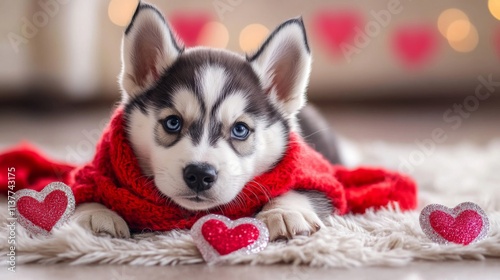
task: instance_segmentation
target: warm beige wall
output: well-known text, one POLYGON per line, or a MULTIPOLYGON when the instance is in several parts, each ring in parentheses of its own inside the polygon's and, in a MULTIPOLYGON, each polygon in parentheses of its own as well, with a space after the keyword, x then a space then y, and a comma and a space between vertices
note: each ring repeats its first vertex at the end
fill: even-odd
MULTIPOLYGON (((492 73, 500 76, 500 55, 497 55, 488 38, 495 29, 500 29, 500 22, 492 17, 487 8, 486 1, 455 0, 425 1, 400 0, 402 11, 393 17, 387 28, 383 28, 380 34, 372 39, 369 45, 349 63, 342 59, 333 59, 322 50, 319 42, 309 35, 314 54, 314 62, 309 92, 324 97, 347 97, 352 93, 362 96, 376 90, 378 94, 391 93, 392 88, 397 91, 406 89, 413 94, 432 94, 434 89, 438 89, 441 93, 454 95, 456 91, 472 91, 477 83, 477 76, 492 73), (480 40, 478 47, 471 53, 464 54, 455 52, 442 37, 437 59, 427 67, 413 71, 403 71, 398 61, 393 58, 385 42, 394 28, 400 24, 425 21, 426 20, 437 25, 437 19, 440 13, 449 8, 458 8, 466 11, 471 21, 478 28, 480 40)), ((351 0, 335 1, 313 0, 233 0, 242 3, 231 12, 227 12, 222 22, 229 28, 230 34, 239 34, 240 30, 250 23, 261 23, 271 29, 287 18, 303 15, 309 33, 312 33, 312 14, 323 7, 332 6, 360 9, 368 21, 373 19, 370 15, 370 11, 379 11, 387 8, 388 0, 351 0)), ((195 9, 214 9, 214 1, 153 1, 165 11, 190 8, 195 9)), ((232 36, 229 45, 230 49, 239 51, 238 36, 232 36)))
MULTIPOLYGON (((422 1, 401 0, 402 12, 394 16, 389 26, 381 31, 360 54, 355 56, 350 63, 340 58, 335 59, 325 53, 316 39, 310 34, 310 42, 315 56, 309 92, 316 97, 332 98, 357 96, 361 98, 368 95, 389 96, 396 94, 417 94, 423 96, 444 90, 447 94, 463 93, 474 89, 477 76, 492 73, 500 75, 499 58, 491 44, 486 38, 500 25, 489 13, 485 1, 456 0, 422 1), (439 58, 424 68, 413 71, 404 71, 385 43, 395 26, 408 22, 425 21, 435 22, 440 12, 452 6, 465 10, 479 31, 480 43, 475 51, 463 54, 453 51, 443 38, 440 45, 439 58)), ((64 89, 84 97, 93 97, 97 95, 118 96, 116 78, 120 68, 120 43, 123 29, 110 22, 107 11, 109 0, 73 0, 61 5, 60 9, 30 42, 24 46, 20 54, 14 54, 6 38, 6 34, 20 29, 20 17, 31 16, 41 9, 35 1, 21 0, 17 1, 2 1, 1 7, 0 50, 0 86, 25 84, 35 76, 54 87, 64 89)), ((231 0, 163 1, 151 1, 167 14, 181 10, 202 10, 212 12, 216 19, 228 27, 230 35, 229 49, 240 52, 238 40, 239 32, 249 23, 260 23, 272 29, 285 19, 303 14, 308 30, 312 34, 312 14, 325 6, 352 7, 361 10, 367 21, 371 20, 370 11, 385 10, 388 0, 365 1, 357 0, 332 1, 310 0, 231 0), (217 2, 236 3, 232 11, 225 13, 223 18, 218 18, 214 6, 217 2)))

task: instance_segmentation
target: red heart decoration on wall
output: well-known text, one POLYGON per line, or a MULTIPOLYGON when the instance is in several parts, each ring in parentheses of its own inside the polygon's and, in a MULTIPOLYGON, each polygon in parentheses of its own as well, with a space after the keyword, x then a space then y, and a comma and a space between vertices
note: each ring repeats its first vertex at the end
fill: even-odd
POLYGON ((213 262, 218 260, 221 256, 225 256, 231 254, 240 253, 244 254, 255 253, 262 250, 267 246, 269 235, 267 227, 260 221, 253 218, 244 218, 233 221, 226 217, 219 215, 211 214, 201 218, 195 223, 191 229, 191 234, 204 259, 208 262, 213 262))
POLYGON ((425 25, 413 25, 411 26, 401 27, 395 31, 393 39, 393 47, 396 54, 405 65, 410 68, 416 68, 422 66, 430 60, 436 52, 438 44, 438 37, 435 28, 425 25))
POLYGON ((337 56, 342 55, 342 44, 352 44, 358 31, 358 28, 361 29, 364 21, 362 16, 356 11, 324 11, 322 10, 315 15, 313 21, 314 30, 318 38, 330 53, 337 56))
POLYGON ((454 208, 450 209, 442 205, 436 204, 432 204, 425 207, 422 211, 420 217, 420 224, 425 234, 432 240, 438 243, 453 243, 465 245, 484 239, 487 235, 489 228, 489 221, 484 211, 477 205, 470 202, 460 204, 454 208))
POLYGON ((31 232, 35 234, 41 234, 48 235, 53 229, 58 227, 68 220, 73 213, 75 208, 75 200, 71 190, 66 184, 59 182, 48 184, 40 193, 33 190, 25 189, 16 192, 17 201, 16 208, 19 223, 31 232))
POLYGON ((202 12, 191 12, 187 13, 179 12, 180 13, 175 13, 170 16, 169 20, 172 26, 176 33, 187 47, 190 47, 198 45, 199 39, 202 31, 206 24, 212 21, 212 15, 208 13, 202 12))

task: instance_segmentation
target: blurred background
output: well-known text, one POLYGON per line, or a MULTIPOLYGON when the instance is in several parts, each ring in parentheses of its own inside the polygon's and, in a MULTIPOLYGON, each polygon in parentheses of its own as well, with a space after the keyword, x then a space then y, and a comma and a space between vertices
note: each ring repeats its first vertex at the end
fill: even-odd
MULTIPOLYGON (((442 128, 448 137, 446 144, 469 141, 484 144, 500 136, 500 0, 446 0, 436 1, 380 0, 365 1, 357 0, 213 0, 207 1, 149 0, 162 11, 187 46, 202 45, 228 49, 242 54, 253 52, 272 30, 284 20, 301 15, 305 22, 314 59, 309 92, 310 101, 318 105, 333 127, 346 138, 361 142, 374 140, 411 143, 431 137, 434 128, 442 128)), ((77 145, 85 135, 81 132, 100 128, 107 118, 112 107, 120 98, 117 82, 120 65, 120 49, 122 33, 137 6, 138 0, 0 0, 0 124, 1 146, 5 147, 24 139, 55 149, 61 145, 77 145)))

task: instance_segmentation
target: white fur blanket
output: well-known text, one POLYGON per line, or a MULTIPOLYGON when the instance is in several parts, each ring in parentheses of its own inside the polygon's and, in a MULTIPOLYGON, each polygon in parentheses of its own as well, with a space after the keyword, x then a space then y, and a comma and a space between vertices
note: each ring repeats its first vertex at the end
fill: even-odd
MULTIPOLYGON (((482 206, 488 214, 491 223, 489 236, 481 242, 467 246, 434 244, 423 234, 418 221, 419 211, 402 213, 393 209, 367 213, 363 215, 350 215, 339 217, 331 217, 329 226, 310 237, 305 237, 287 242, 271 243, 264 251, 253 255, 228 257, 226 261, 231 264, 264 264, 287 263, 331 267, 345 267, 379 265, 390 266, 400 266, 416 260, 438 261, 443 260, 482 259, 500 256, 500 141, 493 141, 488 145, 479 147, 465 144, 449 147, 441 147, 422 161, 414 163, 412 174, 419 183, 419 209, 430 203, 439 203, 451 207, 465 201, 472 201, 482 206)), ((57 230, 48 238, 30 238, 23 228, 18 227, 16 238, 16 265, 27 263, 44 263, 69 262, 73 264, 95 264, 170 265, 199 263, 203 261, 188 232, 146 233, 135 235, 132 239, 124 240, 93 236, 72 222, 57 230)), ((378 143, 358 147, 360 158, 363 164, 383 166, 398 170, 402 159, 407 159, 419 147, 408 145, 398 145, 378 143)), ((0 261, 4 266, 8 252, 6 216, 7 205, 4 198, 0 203, 0 261)))

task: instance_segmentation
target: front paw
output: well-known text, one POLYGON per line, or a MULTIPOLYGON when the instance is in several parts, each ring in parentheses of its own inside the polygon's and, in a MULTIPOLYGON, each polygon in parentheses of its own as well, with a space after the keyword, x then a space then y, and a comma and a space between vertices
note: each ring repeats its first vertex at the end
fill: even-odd
POLYGON ((73 217, 79 225, 91 231, 98 236, 111 236, 117 238, 130 238, 130 231, 126 222, 119 215, 100 204, 96 203, 88 203, 78 206, 73 217))
POLYGON ((265 223, 269 230, 271 242, 278 239, 291 239, 297 236, 308 236, 318 231, 324 225, 315 210, 309 198, 305 194, 294 191, 290 191, 282 195, 273 199, 263 207, 262 211, 255 216, 265 223))
POLYGON ((274 208, 262 211, 255 217, 265 223, 269 230, 270 238, 271 241, 287 239, 291 239, 300 236, 308 236, 318 231, 324 225, 315 212, 302 209, 293 210, 293 209, 274 208))

